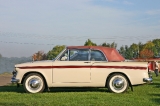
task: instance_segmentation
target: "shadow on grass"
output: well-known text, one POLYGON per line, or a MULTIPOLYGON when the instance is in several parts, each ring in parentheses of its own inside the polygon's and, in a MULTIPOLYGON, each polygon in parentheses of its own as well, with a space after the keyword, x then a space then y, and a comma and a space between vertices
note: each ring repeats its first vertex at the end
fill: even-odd
POLYGON ((154 98, 150 99, 158 105, 160 104, 160 94, 151 94, 151 96, 154 96, 154 98), (156 98, 155 98, 156 97, 156 98))
MULTIPOLYGON (((50 88, 49 87, 49 91, 48 90, 48 89, 44 89, 46 90, 43 92, 105 92, 109 92, 107 88, 95 88, 81 87, 62 87, 64 88, 60 87, 62 88, 56 87, 54 88, 50 88)), ((0 86, 0 92, 14 92, 21 93, 25 93, 25 91, 22 85, 21 84, 18 88, 16 85, 8 85, 6 86, 0 86)))
POLYGON ((149 85, 152 85, 156 88, 160 88, 160 83, 153 83, 149 85))
POLYGON ((5 86, 0 86, 0 92, 11 92, 24 93, 25 92, 22 86, 18 87, 14 85, 7 85, 5 86))
POLYGON ((3 102, 5 103, 0 103, 0 106, 28 106, 23 103, 13 103, 3 102))
POLYGON ((110 92, 105 88, 95 88, 81 87, 71 87, 73 88, 69 87, 65 87, 61 88, 55 87, 57 88, 50 88, 50 92, 110 92))

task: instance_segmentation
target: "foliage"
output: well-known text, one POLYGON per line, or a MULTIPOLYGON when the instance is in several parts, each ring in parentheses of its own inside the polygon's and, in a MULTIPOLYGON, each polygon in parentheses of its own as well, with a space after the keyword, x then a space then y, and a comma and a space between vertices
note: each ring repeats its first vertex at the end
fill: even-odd
POLYGON ((140 58, 146 59, 153 58, 153 54, 154 55, 152 51, 153 50, 145 49, 141 51, 140 54, 140 58))
POLYGON ((140 54, 140 58, 146 59, 153 58, 154 54, 153 50, 154 52, 154 43, 153 43, 150 41, 148 41, 145 45, 144 43, 142 50, 141 49, 139 56, 140 54))
POLYGON ((153 50, 153 49, 155 45, 150 41, 148 41, 145 45, 144 43, 143 49, 153 50))
POLYGON ((138 49, 138 44, 133 43, 130 47, 133 51, 138 51, 139 47, 138 49))
POLYGON ((129 48, 126 44, 125 47, 123 46, 120 47, 120 50, 118 50, 121 55, 126 59, 132 59, 133 57, 133 50, 132 52, 131 48, 129 48))
POLYGON ((132 52, 131 48, 129 48, 126 44, 125 49, 125 58, 128 59, 132 59, 133 57, 133 50, 132 52))
POLYGON ((97 46, 97 44, 92 42, 89 38, 85 43, 84 46, 97 46))
POLYGON ((155 77, 155 74, 153 73, 153 82, 154 83, 135 86, 133 86, 133 93, 130 88, 129 90, 128 88, 128 92, 120 94, 111 93, 105 88, 52 88, 50 92, 48 92, 33 94, 25 93, 23 88, 21 85, 18 89, 15 85, 5 86, 1 86, 0 89, 0 96, 1 94, 0 102, 0 106, 58 106, 107 106, 158 106, 160 103, 160 96, 159 89, 160 81, 160 77, 155 77))
POLYGON ((35 61, 46 60, 47 58, 46 53, 45 55, 44 51, 38 51, 37 53, 33 54, 32 58, 34 62, 35 61))
POLYGON ((121 46, 119 52, 123 57, 127 59, 138 58, 142 58, 146 59, 156 57, 160 57, 160 39, 156 39, 152 41, 148 41, 148 42, 144 44, 140 42, 137 44, 134 43, 129 46, 125 45, 125 47, 123 46, 121 46))
POLYGON ((125 49, 123 45, 122 47, 121 45, 120 50, 118 50, 120 54, 124 57, 125 57, 125 49))
POLYGON ((104 44, 103 42, 101 46, 114 48, 117 48, 117 44, 114 42, 110 43, 112 44, 108 43, 105 42, 104 44))
POLYGON ((55 58, 65 47, 65 45, 60 46, 58 45, 54 47, 53 48, 53 49, 47 53, 47 59, 51 60, 55 58))
POLYGON ((155 39, 151 42, 154 44, 153 52, 154 50, 154 56, 160 57, 160 39, 155 39))
POLYGON ((110 46, 112 48, 117 48, 117 44, 114 42, 112 42, 110 46))
POLYGON ((0 59, 2 57, 1 53, 0 55, 0 59))
POLYGON ((133 54, 133 58, 138 58, 139 50, 139 45, 134 43, 130 46, 130 50, 131 50, 133 54))
POLYGON ((142 51, 144 46, 144 44, 140 42, 138 44, 138 52, 142 51))
POLYGON ((99 46, 110 47, 110 44, 105 42, 103 43, 99 46))

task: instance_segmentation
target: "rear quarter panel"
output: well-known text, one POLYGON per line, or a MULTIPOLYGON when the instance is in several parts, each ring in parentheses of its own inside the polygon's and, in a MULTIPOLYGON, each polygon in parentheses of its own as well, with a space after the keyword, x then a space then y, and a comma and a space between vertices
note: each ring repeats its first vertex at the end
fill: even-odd
POLYGON ((106 81, 106 77, 107 79, 109 75, 115 73, 122 73, 127 76, 130 81, 132 85, 143 84, 144 82, 143 83, 143 78, 148 78, 147 63, 145 62, 102 62, 104 63, 99 62, 95 62, 94 61, 93 66, 95 66, 95 68, 92 68, 91 71, 91 77, 92 82, 94 82, 98 84, 99 83, 100 85, 98 86, 104 85, 106 81), (99 66, 105 66, 105 68, 96 68, 99 66))

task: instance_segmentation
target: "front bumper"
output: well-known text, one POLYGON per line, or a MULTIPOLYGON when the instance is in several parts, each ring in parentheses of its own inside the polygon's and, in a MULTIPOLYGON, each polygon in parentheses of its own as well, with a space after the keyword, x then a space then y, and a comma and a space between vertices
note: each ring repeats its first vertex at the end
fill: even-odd
POLYGON ((19 79, 16 79, 17 73, 17 71, 15 70, 12 72, 13 76, 11 79, 11 82, 14 83, 18 83, 19 81, 19 79))
POLYGON ((152 82, 153 79, 151 78, 143 78, 143 82, 148 82, 148 83, 152 82))
POLYGON ((12 84, 13 83, 18 83, 19 81, 20 80, 13 77, 11 79, 12 84))

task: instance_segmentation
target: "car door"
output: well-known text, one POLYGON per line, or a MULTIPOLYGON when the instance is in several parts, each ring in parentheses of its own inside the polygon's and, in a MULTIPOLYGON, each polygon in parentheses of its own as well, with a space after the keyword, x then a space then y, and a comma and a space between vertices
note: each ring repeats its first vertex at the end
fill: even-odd
POLYGON ((106 79, 106 75, 107 77, 108 72, 105 66, 107 66, 108 63, 106 58, 102 51, 98 50, 91 50, 91 55, 90 59, 91 63, 91 81, 92 83, 96 83, 97 86, 102 86, 102 83, 103 85, 106 79))
POLYGON ((53 66, 53 70, 52 75, 53 73, 53 78, 52 82, 55 83, 89 83, 91 81, 90 76, 91 78, 90 73, 90 72, 91 62, 87 60, 89 60, 88 55, 89 57, 89 50, 87 49, 74 49, 72 50, 68 50, 61 55, 63 56, 59 56, 61 57, 55 61, 54 60, 53 66))

